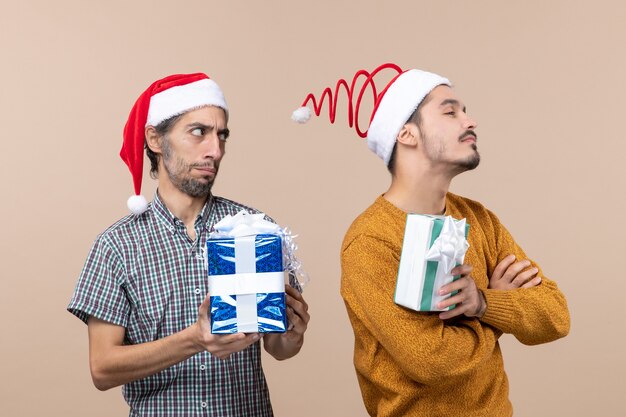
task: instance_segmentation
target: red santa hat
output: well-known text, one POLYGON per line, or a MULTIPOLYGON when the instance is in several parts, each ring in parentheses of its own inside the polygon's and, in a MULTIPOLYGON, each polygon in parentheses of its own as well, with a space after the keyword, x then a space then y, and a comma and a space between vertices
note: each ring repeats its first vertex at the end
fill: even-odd
POLYGON ((171 117, 179 115, 191 110, 207 106, 216 106, 228 111, 224 96, 218 85, 206 75, 202 73, 178 74, 166 77, 155 82, 139 96, 131 110, 123 132, 123 141, 120 156, 130 170, 133 180, 135 194, 129 198, 127 204, 130 211, 135 214, 142 214, 147 208, 147 201, 141 194, 144 155, 145 129, 148 125, 155 126, 171 117))
POLYGON ((436 74, 416 69, 403 71, 400 67, 392 63, 386 63, 369 72, 365 70, 359 70, 355 75, 350 85, 342 78, 337 82, 334 92, 328 87, 321 94, 318 102, 313 94, 309 93, 303 102, 301 107, 293 112, 292 119, 299 123, 305 123, 310 119, 311 111, 307 106, 310 100, 313 104, 313 109, 316 115, 320 115, 325 98, 328 97, 330 123, 334 123, 339 90, 343 87, 348 95, 348 122, 350 127, 354 126, 358 135, 363 138, 367 137, 368 147, 388 164, 398 134, 411 115, 428 94, 436 87, 440 85, 452 86, 449 80, 436 74), (365 130, 361 130, 359 123, 359 111, 364 94, 368 88, 373 92, 374 105, 370 118, 369 127, 365 130), (382 70, 390 70, 395 71, 397 75, 385 85, 376 87, 375 78, 382 70), (352 102, 356 95, 355 86, 358 79, 363 76, 365 79, 356 97, 356 102, 352 102))

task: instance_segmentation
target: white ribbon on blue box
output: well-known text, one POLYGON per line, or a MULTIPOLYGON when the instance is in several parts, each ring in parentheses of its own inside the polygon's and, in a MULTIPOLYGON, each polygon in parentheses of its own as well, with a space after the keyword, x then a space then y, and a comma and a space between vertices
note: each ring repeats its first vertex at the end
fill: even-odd
MULTIPOLYGON (((467 239, 469 227, 465 219, 457 220, 449 216, 435 216, 415 214, 409 214, 406 221, 405 232, 394 298, 395 303, 417 311, 443 311, 435 306, 449 296, 438 296, 438 289, 458 278, 451 275, 451 271, 455 266, 463 263, 465 254, 469 246, 467 239)), ((453 305, 443 310, 453 309, 453 305)))
POLYGON ((211 307, 210 312, 212 333, 261 332, 285 332, 286 326, 284 279, 282 245, 279 227, 273 223, 263 220, 264 214, 253 215, 241 212, 234 216, 228 216, 214 226, 216 230, 207 241, 207 258, 209 278, 209 291, 211 298, 211 307))

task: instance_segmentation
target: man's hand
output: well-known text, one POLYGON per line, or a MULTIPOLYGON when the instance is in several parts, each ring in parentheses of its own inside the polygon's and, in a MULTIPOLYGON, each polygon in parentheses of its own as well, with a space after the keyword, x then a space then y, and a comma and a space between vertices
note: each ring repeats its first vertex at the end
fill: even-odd
POLYGON ((508 290, 520 288, 530 288, 540 284, 541 278, 537 277, 538 269, 534 267, 527 269, 532 263, 528 260, 516 261, 515 255, 509 255, 502 260, 496 267, 490 280, 488 288, 498 290, 508 290))
POLYGON ((438 294, 444 296, 456 291, 460 291, 455 295, 450 297, 439 303, 436 308, 443 309, 455 304, 457 306, 451 310, 440 313, 439 317, 442 319, 448 319, 463 314, 468 317, 482 317, 486 309, 486 303, 483 293, 477 288, 473 279, 470 274, 473 267, 467 265, 461 265, 451 269, 451 274, 455 276, 460 275, 459 279, 441 287, 438 294))
POLYGON ((262 336, 258 333, 251 333, 247 334, 241 333, 224 335, 212 334, 209 315, 210 301, 210 297, 208 293, 199 309, 197 322, 192 326, 194 329, 194 340, 196 345, 201 352, 205 350, 220 359, 226 359, 233 353, 241 351, 259 340, 262 336))
POLYGON ((287 315, 289 326, 288 331, 284 333, 284 337, 293 341, 301 340, 307 328, 310 317, 308 313, 308 305, 300 292, 290 286, 286 285, 286 293, 287 315))
POLYGON ((276 359, 281 360, 289 358, 298 353, 303 343, 303 338, 307 328, 310 317, 308 313, 308 305, 300 292, 286 284, 286 310, 289 327, 285 333, 274 333, 266 334, 264 338, 264 349, 276 359))

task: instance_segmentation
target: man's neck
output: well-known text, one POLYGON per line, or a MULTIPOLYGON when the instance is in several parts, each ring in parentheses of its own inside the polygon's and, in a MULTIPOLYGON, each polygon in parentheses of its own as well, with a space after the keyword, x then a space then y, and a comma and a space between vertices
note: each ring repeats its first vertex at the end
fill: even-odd
POLYGON ((192 197, 181 191, 168 181, 168 182, 160 181, 158 191, 160 198, 171 213, 183 222, 188 228, 193 226, 198 215, 201 211, 206 203, 208 196, 202 197, 192 197))
POLYGON ((395 206, 408 213, 413 213, 439 215, 445 212, 446 197, 452 178, 448 175, 425 170, 421 171, 415 170, 412 172, 402 172, 392 178, 392 182, 384 197, 395 206))

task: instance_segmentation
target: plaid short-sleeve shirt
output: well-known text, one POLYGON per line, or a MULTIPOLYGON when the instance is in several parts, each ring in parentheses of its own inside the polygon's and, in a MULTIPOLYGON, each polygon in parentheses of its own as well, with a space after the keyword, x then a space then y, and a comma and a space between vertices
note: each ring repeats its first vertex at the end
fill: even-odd
MULTIPOLYGON (((223 198, 211 196, 195 222, 196 241, 192 241, 187 234, 185 225, 168 210, 157 194, 145 213, 125 217, 98 236, 88 256, 69 306, 68 310, 85 322, 92 316, 126 328, 125 344, 138 344, 156 340, 180 331, 196 322, 199 307, 208 292, 207 271, 204 258, 204 244, 215 223, 228 214, 234 215, 243 208, 255 214, 259 211, 223 198)), ((123 385, 123 394, 130 407, 130 416, 230 416, 265 417, 273 415, 267 386, 261 363, 260 345, 258 342, 222 361, 205 351, 152 376, 123 385)))

